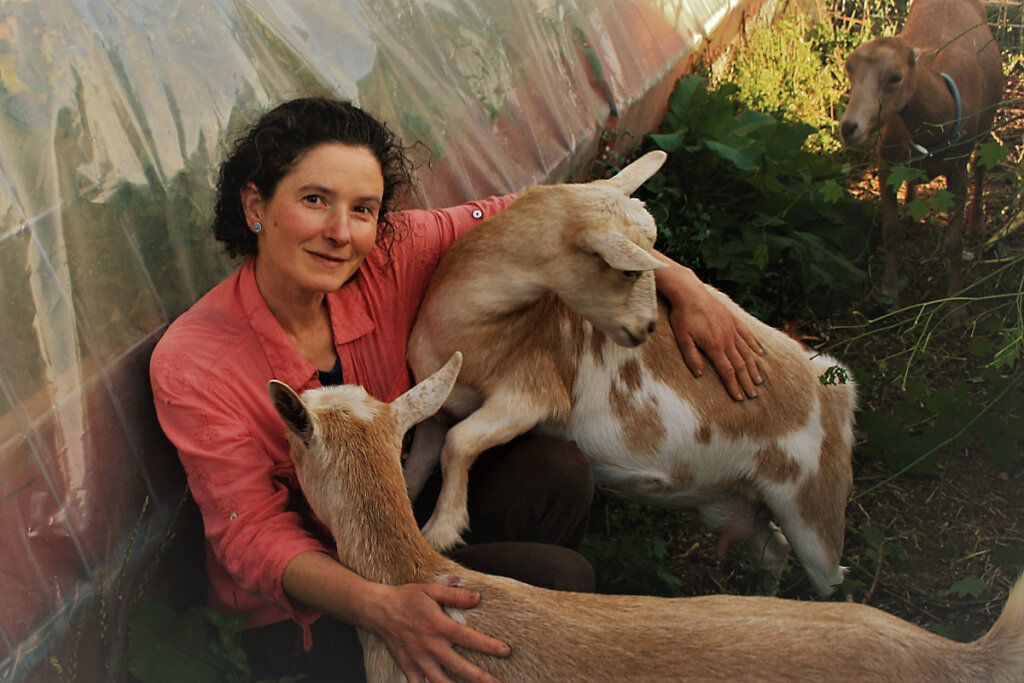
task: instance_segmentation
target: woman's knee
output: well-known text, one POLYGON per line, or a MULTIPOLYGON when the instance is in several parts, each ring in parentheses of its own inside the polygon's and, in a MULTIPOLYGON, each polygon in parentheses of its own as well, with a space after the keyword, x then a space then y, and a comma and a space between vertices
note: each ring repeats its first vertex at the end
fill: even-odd
POLYGON ((589 507, 593 496, 594 484, 592 468, 587 458, 574 443, 546 435, 528 434, 514 440, 508 444, 488 452, 482 460, 481 474, 483 479, 500 480, 504 489, 522 489, 528 496, 538 496, 546 500, 553 498, 575 498, 583 507, 589 507))

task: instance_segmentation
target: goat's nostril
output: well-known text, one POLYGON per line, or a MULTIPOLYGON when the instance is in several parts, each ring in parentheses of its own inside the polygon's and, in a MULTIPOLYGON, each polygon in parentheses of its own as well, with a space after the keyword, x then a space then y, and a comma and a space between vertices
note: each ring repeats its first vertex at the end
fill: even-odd
POLYGON ((656 326, 656 322, 655 321, 651 321, 648 326, 647 328, 647 332, 648 334, 652 334, 655 330, 656 326))
POLYGON ((841 137, 845 140, 850 138, 854 134, 855 134, 858 128, 858 124, 855 122, 850 122, 842 122, 840 129, 841 137))

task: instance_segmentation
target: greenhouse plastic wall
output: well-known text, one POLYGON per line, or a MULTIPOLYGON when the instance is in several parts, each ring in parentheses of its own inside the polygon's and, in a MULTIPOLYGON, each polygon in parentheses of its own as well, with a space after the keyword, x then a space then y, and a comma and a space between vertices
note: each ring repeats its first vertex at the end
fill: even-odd
POLYGON ((0 373, 0 680, 95 680, 117 676, 130 607, 153 574, 184 496, 184 476, 155 419, 148 386, 148 356, 166 325, 236 266, 215 246, 209 231, 216 164, 231 134, 266 108, 296 95, 331 94, 348 98, 390 122, 423 155, 415 203, 433 207, 520 189, 532 183, 578 178, 597 154, 605 131, 631 131, 636 142, 656 125, 684 58, 734 10, 742 10, 742 0, 66 0, 5 1, 0 19, 0 373))

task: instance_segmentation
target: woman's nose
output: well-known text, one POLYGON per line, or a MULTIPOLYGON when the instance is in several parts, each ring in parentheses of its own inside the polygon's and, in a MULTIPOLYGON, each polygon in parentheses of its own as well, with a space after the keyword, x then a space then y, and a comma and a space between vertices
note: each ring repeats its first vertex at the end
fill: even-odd
POLYGON ((351 234, 349 220, 345 212, 335 212, 331 216, 325 229, 325 235, 331 242, 342 244, 346 243, 350 240, 351 234))

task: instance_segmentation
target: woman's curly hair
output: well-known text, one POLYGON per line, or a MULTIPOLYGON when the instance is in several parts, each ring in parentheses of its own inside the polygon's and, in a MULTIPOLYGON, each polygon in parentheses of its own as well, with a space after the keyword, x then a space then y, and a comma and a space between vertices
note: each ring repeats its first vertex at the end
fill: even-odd
POLYGON ((301 155, 319 144, 336 142, 369 149, 381 164, 384 186, 376 241, 389 249, 401 228, 391 219, 396 200, 411 188, 412 167, 399 138, 384 124, 350 102, 318 97, 289 100, 267 112, 235 143, 229 157, 220 165, 213 228, 214 235, 231 256, 248 256, 257 254, 257 237, 248 227, 241 201, 241 189, 251 182, 266 200, 272 198, 279 182, 292 168, 301 155))

